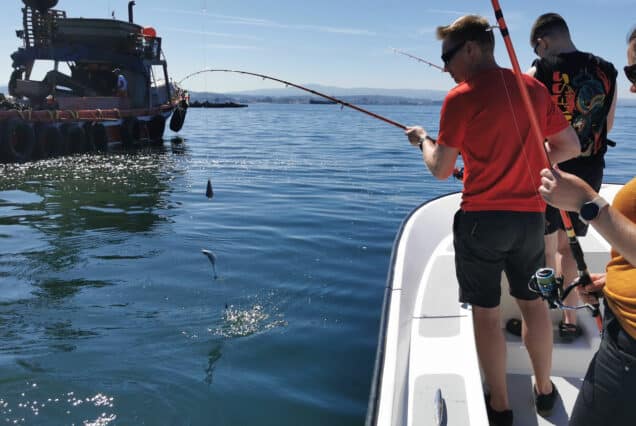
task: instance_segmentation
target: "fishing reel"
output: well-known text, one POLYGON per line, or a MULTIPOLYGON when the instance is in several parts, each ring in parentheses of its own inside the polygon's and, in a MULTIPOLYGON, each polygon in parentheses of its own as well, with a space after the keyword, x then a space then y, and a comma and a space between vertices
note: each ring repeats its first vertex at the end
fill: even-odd
POLYGON ((464 167, 459 168, 455 167, 453 171, 452 176, 456 179, 460 181, 463 181, 464 175, 464 167))
POLYGON ((554 269, 550 268, 540 268, 531 278, 528 284, 530 290, 540 295, 548 304, 549 309, 573 310, 588 309, 592 311, 593 315, 598 315, 598 306, 587 303, 577 306, 564 305, 563 301, 575 287, 582 284, 580 277, 576 279, 564 289, 563 286, 563 278, 555 275, 554 269))
POLYGON ((540 295, 542 299, 546 300, 550 309, 555 309, 560 308, 563 297, 562 293, 563 285, 563 281, 562 277, 556 277, 554 269, 550 268, 540 268, 531 278, 528 284, 530 290, 540 295))

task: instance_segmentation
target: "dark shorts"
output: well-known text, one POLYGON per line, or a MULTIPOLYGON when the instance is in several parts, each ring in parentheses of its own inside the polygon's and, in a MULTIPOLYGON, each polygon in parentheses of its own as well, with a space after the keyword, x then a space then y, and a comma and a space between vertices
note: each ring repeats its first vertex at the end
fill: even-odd
POLYGON ((487 308, 499 306, 501 294, 501 272, 505 272, 510 285, 510 294, 517 299, 534 300, 539 296, 528 288, 528 283, 532 275, 545 264, 543 231, 544 227, 544 217, 543 213, 498 211, 466 212, 459 210, 455 215, 453 227, 456 273, 460 288, 460 302, 487 308))
MULTIPOLYGON (((590 165, 586 170, 563 170, 565 171, 572 172, 588 183, 597 193, 599 191, 602 183, 603 175, 603 164, 601 163, 590 165)), ((563 230, 565 229, 558 209, 548 205, 546 209, 545 216, 546 219, 544 235, 548 235, 553 233, 560 229, 563 230)), ((585 236, 587 232, 588 226, 579 220, 578 212, 567 212, 572 222, 573 228, 577 236, 585 236)))
POLYGON ((604 333, 599 350, 595 355, 590 364, 573 409, 569 426, 626 425, 636 424, 636 419, 633 408, 636 391, 636 340, 624 331, 614 316, 613 312, 606 305, 604 324, 604 333))

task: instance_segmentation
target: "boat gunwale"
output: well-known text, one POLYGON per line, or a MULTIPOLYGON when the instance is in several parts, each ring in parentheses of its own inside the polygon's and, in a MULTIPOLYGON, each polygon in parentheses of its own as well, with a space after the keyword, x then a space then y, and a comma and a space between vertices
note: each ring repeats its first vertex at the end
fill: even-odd
POLYGON ((424 207, 443 198, 457 195, 460 191, 455 191, 436 196, 422 203, 410 211, 409 213, 402 221, 393 242, 390 261, 384 293, 376 354, 374 365, 374 371, 372 380, 365 424, 365 426, 372 426, 377 425, 381 389, 386 357, 386 352, 385 348, 387 333, 389 311, 392 299, 397 253, 406 227, 411 218, 424 207))
POLYGON ((0 111, 0 120, 5 120, 18 119, 28 122, 42 122, 46 123, 76 121, 110 121, 128 117, 150 116, 174 110, 177 105, 171 102, 152 108, 124 109, 110 108, 112 109, 89 109, 79 110, 63 109, 41 110, 21 110, 15 109, 0 111))

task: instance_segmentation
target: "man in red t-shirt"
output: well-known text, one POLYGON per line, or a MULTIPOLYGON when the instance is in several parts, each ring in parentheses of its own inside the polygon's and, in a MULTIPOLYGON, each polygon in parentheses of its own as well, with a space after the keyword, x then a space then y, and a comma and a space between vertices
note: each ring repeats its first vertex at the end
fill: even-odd
MULTIPOLYGON (((458 84, 447 95, 442 106, 438 139, 434 141, 421 126, 408 128, 406 132, 410 143, 421 148, 424 161, 435 177, 445 179, 451 175, 460 151, 464 162, 464 187, 460 211, 456 213, 453 226, 456 273, 460 288, 460 301, 472 304, 477 351, 488 387, 487 410, 491 425, 512 425, 512 416, 507 395, 505 339, 501 328, 500 295, 501 272, 505 271, 509 281, 511 295, 516 298, 524 320, 523 340, 528 350, 536 378, 535 403, 539 414, 546 416, 551 413, 558 392, 550 380, 552 341, 552 328, 546 304, 527 285, 530 278, 544 263, 544 243, 543 239, 545 203, 537 191, 539 180, 537 173, 545 166, 545 153, 532 134, 531 125, 512 71, 498 67, 494 57, 494 38, 487 19, 469 14, 460 18, 450 25, 437 28, 437 36, 442 42, 442 58, 446 69, 458 84)), ((552 101, 546 88, 534 79, 524 75, 523 80, 528 90, 553 163, 578 156, 580 148, 576 134, 552 101)))

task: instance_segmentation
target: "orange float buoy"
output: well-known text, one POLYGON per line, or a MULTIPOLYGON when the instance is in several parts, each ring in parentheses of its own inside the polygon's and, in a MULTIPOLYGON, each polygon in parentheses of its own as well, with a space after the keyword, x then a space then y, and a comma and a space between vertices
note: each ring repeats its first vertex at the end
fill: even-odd
POLYGON ((144 37, 153 38, 157 37, 156 36, 156 30, 152 27, 145 27, 142 29, 142 33, 144 37))

